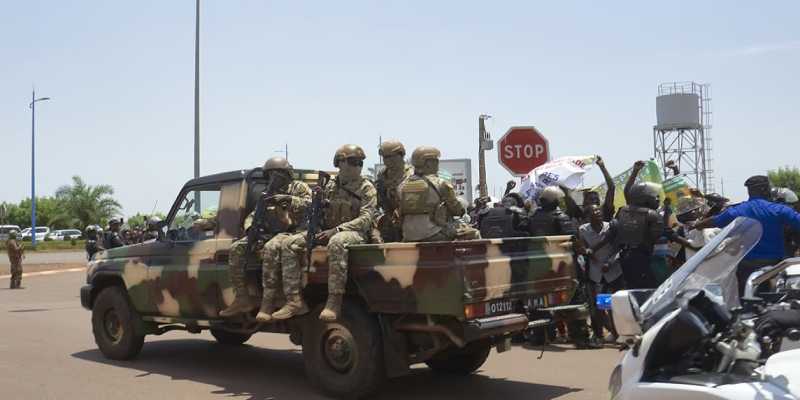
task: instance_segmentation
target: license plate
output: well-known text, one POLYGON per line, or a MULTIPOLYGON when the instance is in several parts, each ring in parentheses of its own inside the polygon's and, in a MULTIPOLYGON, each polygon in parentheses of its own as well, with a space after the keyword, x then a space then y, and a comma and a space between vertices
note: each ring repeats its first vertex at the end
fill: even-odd
POLYGON ((533 297, 528 299, 527 304, 529 309, 534 309, 545 308, 547 305, 546 300, 547 299, 543 296, 539 297, 533 297))
POLYGON ((510 313, 514 311, 514 300, 510 299, 503 299, 485 303, 485 315, 493 315, 503 313, 510 313))

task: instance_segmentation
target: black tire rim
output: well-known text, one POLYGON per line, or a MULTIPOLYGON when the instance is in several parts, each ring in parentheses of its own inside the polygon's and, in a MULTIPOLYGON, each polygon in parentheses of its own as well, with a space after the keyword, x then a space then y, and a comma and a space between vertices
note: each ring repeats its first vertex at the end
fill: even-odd
POLYGON ((326 331, 322 339, 323 355, 327 363, 331 368, 340 373, 345 373, 354 368, 358 355, 358 350, 355 340, 350 332, 342 327, 335 327, 326 331))
POLYGON ((103 324, 104 332, 108 338, 110 338, 113 344, 116 344, 120 342, 124 334, 124 329, 121 322, 119 317, 115 309, 111 308, 104 314, 103 319, 103 324))

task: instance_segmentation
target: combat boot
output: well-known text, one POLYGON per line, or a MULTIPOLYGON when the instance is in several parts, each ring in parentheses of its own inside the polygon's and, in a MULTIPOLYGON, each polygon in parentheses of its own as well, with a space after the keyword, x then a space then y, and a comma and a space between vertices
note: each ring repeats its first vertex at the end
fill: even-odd
POLYGON ((230 275, 231 283, 233 284, 236 298, 233 303, 228 307, 220 312, 218 316, 225 318, 252 311, 254 306, 250 301, 247 291, 246 283, 243 274, 244 271, 241 271, 236 268, 231 268, 230 275))
POLYGON ((300 294, 287 295, 287 302, 281 309, 271 315, 272 318, 276 320, 283 320, 288 319, 294 316, 302 315, 308 313, 309 310, 302 297, 300 294))
POLYGON ((341 314, 341 308, 342 304, 343 296, 342 294, 329 294, 327 299, 326 306, 320 314, 319 319, 326 322, 332 322, 336 321, 341 314))
POLYGON ((260 309, 256 317, 257 322, 267 323, 273 321, 272 315, 270 314, 274 311, 273 298, 275 296, 268 295, 265 290, 260 309))

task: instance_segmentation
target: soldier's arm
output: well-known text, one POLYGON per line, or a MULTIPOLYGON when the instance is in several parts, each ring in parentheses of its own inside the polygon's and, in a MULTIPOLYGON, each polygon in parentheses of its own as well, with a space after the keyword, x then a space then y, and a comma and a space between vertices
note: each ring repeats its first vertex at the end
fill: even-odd
POLYGON ((295 210, 304 210, 311 204, 312 200, 312 192, 309 186, 304 182, 299 182, 295 189, 294 193, 291 193, 291 208, 295 210))
POLYGON ((341 231, 348 231, 369 232, 372 228, 373 221, 376 215, 377 199, 377 194, 375 188, 369 181, 365 181, 361 188, 359 195, 362 199, 358 217, 357 217, 350 221, 340 224, 337 228, 341 231))
POLYGON ((463 204, 459 202, 454 190, 453 186, 447 181, 443 181, 440 187, 440 191, 442 196, 442 200, 444 201, 447 208, 450 213, 455 216, 460 216, 464 214, 465 210, 463 204))

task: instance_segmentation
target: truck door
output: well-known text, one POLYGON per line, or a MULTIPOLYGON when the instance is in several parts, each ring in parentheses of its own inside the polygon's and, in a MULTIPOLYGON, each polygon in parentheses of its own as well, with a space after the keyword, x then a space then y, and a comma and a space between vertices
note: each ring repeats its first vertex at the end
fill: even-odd
POLYGON ((220 229, 219 218, 219 208, 223 183, 216 183, 196 187, 186 188, 180 195, 168 217, 168 229, 164 245, 157 254, 153 254, 148 264, 148 280, 151 281, 150 302, 156 307, 158 315, 172 317, 203 318, 213 318, 217 317, 221 291, 218 279, 218 266, 215 260, 217 245, 217 235, 220 229))

